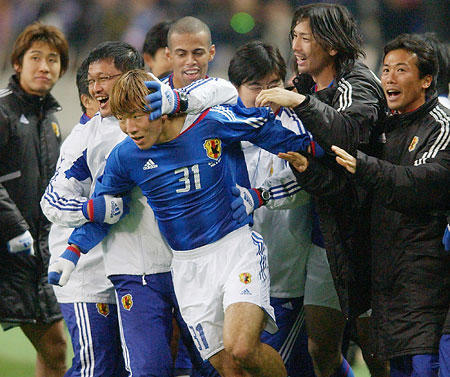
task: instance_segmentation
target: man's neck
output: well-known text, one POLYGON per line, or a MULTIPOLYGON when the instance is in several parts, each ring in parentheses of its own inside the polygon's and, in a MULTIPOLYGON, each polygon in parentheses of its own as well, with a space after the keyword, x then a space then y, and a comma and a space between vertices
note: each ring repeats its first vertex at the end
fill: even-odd
POLYGON ((181 116, 177 116, 173 118, 167 118, 163 120, 163 129, 159 138, 157 144, 168 142, 178 137, 184 125, 186 119, 186 115, 181 116))
POLYGON ((316 75, 312 75, 312 77, 317 86, 317 91, 327 88, 332 82, 335 79, 336 75, 336 70, 334 64, 330 64, 323 69, 316 75))

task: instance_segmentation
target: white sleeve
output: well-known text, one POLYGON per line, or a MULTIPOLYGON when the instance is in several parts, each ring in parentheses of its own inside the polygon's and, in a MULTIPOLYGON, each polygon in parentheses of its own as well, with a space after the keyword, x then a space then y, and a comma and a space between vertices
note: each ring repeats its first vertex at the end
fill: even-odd
POLYGON ((92 183, 92 179, 87 169, 85 149, 87 139, 84 130, 87 126, 79 124, 72 131, 61 146, 60 154, 55 173, 48 185, 40 203, 43 212, 50 222, 63 226, 70 227, 78 227, 87 222, 82 212, 82 204, 89 199, 90 189, 92 183))
POLYGON ((271 196, 265 206, 269 209, 273 210, 290 209, 298 207, 310 201, 310 195, 298 184, 295 176, 290 167, 287 167, 271 176, 266 179, 261 186, 263 188, 270 192, 271 196))
POLYGON ((237 103, 238 94, 236 88, 229 81, 219 78, 209 78, 196 81, 185 87, 180 89, 180 91, 186 94, 188 101, 188 108, 186 112, 191 113, 197 113, 214 106, 224 104, 228 104, 232 105, 237 103))

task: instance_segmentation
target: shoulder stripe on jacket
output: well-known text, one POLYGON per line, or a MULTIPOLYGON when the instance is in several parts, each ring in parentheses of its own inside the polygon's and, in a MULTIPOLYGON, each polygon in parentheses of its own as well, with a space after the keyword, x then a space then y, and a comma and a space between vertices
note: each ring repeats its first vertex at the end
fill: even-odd
POLYGON ((10 89, 6 88, 5 89, 1 89, 0 92, 0 98, 4 97, 12 93, 12 91, 10 89))
POLYGON ((187 94, 190 94, 191 91, 215 79, 213 78, 206 78, 208 79, 204 79, 195 81, 187 86, 183 88, 181 88, 179 89, 187 94))
POLYGON ((349 82, 344 79, 339 80, 338 90, 342 93, 339 97, 339 108, 336 110, 340 112, 343 111, 352 105, 352 86, 349 82))
POLYGON ((428 159, 436 157, 437 153, 441 150, 445 149, 448 145, 450 140, 450 131, 449 122, 450 118, 438 105, 434 109, 430 111, 431 116, 440 124, 441 128, 438 136, 428 151, 424 153, 422 157, 414 162, 415 166, 426 163, 428 159))

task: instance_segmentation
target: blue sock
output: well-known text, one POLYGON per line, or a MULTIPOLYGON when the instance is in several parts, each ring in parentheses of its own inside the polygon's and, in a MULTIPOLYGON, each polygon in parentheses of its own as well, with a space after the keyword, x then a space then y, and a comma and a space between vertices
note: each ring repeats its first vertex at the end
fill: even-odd
POLYGON ((355 377, 351 367, 350 366, 345 358, 343 358, 343 360, 341 364, 336 370, 335 373, 330 377, 355 377))

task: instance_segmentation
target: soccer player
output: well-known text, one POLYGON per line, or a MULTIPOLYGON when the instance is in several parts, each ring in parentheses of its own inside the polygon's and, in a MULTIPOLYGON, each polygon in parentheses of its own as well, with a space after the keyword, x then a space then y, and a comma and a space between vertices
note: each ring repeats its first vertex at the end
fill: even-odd
MULTIPOLYGON (((122 352, 114 287, 106 276, 101 245, 93 249, 91 255, 83 261, 79 268, 65 287, 53 286, 58 301, 71 337, 74 356, 71 367, 65 376, 127 376, 122 352)), ((85 143, 81 142, 86 133, 86 123, 98 110, 98 103, 89 93, 87 81, 89 64, 85 59, 77 71, 76 81, 83 113, 80 119, 80 123, 75 126, 62 144, 55 175, 50 182, 45 198, 50 198, 63 193, 55 183, 61 175, 73 180, 76 185, 79 197, 89 197, 92 183, 90 179, 76 180, 70 170, 74 162, 83 155, 85 143)), ((61 248, 65 245, 73 229, 72 227, 60 225, 65 220, 60 220, 51 226, 49 237, 49 247, 51 255, 50 264, 59 256, 61 248)), ((41 202, 44 213, 48 214, 49 209, 54 209, 49 220, 64 213, 56 207, 46 207, 47 200, 42 198, 41 202)), ((72 200, 72 209, 76 206, 76 200, 72 200)))
MULTIPOLYGON (((329 268, 324 249, 312 243, 311 238, 313 223, 311 198, 297 183, 294 175, 282 159, 247 142, 242 142, 251 187, 258 187, 266 203, 253 216, 253 228, 263 236, 268 252, 271 280, 270 300, 275 312, 279 331, 273 335, 264 331, 261 340, 271 345, 281 353, 289 376, 313 376, 314 372, 308 350, 306 331, 308 327, 307 321, 320 321, 323 317, 314 312, 315 307, 325 307, 340 311, 339 303, 329 268), (274 201, 279 202, 274 208, 283 207, 281 211, 268 210, 274 207, 274 201), (305 312, 304 306, 308 305, 309 312, 305 312)), ((252 41, 239 48, 231 60, 228 70, 229 79, 236 87, 243 104, 247 107, 255 107, 255 99, 262 89, 282 87, 286 76, 286 64, 278 49, 259 41, 252 41)), ((276 113, 283 126, 303 135, 307 132, 298 118, 291 109, 280 107, 276 113)), ((253 195, 255 201, 260 201, 254 189, 246 192, 253 195)), ((317 323, 308 333, 321 326, 317 323)), ((326 340, 331 343, 334 339, 330 337, 326 340)), ((245 219, 246 213, 244 208, 243 214, 245 219)))
MULTIPOLYGON (((127 370, 135 374, 172 375, 172 358, 169 346, 172 312, 176 314, 185 341, 191 344, 191 357, 195 360, 195 367, 200 368, 201 360, 192 344, 192 339, 179 313, 173 290, 170 272, 171 254, 156 225, 153 213, 138 190, 131 192, 130 215, 117 225, 101 246, 105 264, 104 271, 115 287, 123 336, 122 343, 127 370)), ((143 67, 143 59, 136 49, 123 42, 105 42, 96 47, 87 58, 89 92, 100 104, 99 112, 82 128, 77 128, 76 144, 80 152, 64 160, 64 165, 51 181, 42 200, 42 206, 47 216, 55 223, 66 226, 77 227, 87 222, 101 218, 112 223, 124 213, 122 199, 110 197, 105 201, 90 201, 83 188, 86 183, 93 193, 96 178, 102 174, 106 158, 115 145, 126 136, 120 129, 118 121, 111 113, 110 96, 113 84, 121 74, 131 69, 143 67)), ((195 91, 200 92, 202 100, 206 97, 205 91, 212 100, 218 99, 224 102, 235 99, 236 92, 233 86, 223 80, 220 89, 215 90, 210 85, 219 81, 212 79, 185 94, 189 97, 189 104, 195 103, 195 91)))
POLYGON ((67 40, 58 28, 35 22, 25 28, 15 41, 10 60, 15 72, 11 78, 7 88, 0 91, 0 189, 2 193, 0 219, 0 252, 2 256, 0 267, 0 321, 4 328, 19 326, 37 351, 36 377, 59 377, 65 374, 66 343, 61 313, 51 286, 47 282, 47 269, 49 260, 48 235, 50 224, 41 212, 39 205, 40 198, 55 170, 61 138, 59 126, 54 113, 62 109, 50 93, 54 85, 67 70, 69 57, 67 40))
MULTIPOLYGON (((260 342, 259 336, 265 325, 273 332, 276 328, 269 300, 269 280, 266 251, 261 237, 244 225, 232 221, 230 187, 236 182, 235 167, 229 164, 244 164, 244 158, 233 158, 230 154, 241 153, 235 142, 245 139, 276 152, 283 150, 307 150, 313 143, 308 136, 299 136, 279 125, 267 108, 250 110, 237 106, 216 106, 196 115, 162 118, 150 121, 144 108, 148 91, 144 83, 150 77, 143 71, 129 71, 116 82, 111 100, 112 110, 120 120, 121 128, 130 136, 110 153, 103 176, 96 184, 96 195, 125 193, 138 184, 154 211, 161 231, 173 251, 172 271, 175 289, 183 317, 187 323, 200 353, 224 376, 238 376, 248 373, 255 376, 286 376, 286 371, 280 356, 273 348, 260 342)), ((80 251, 86 252, 104 237, 108 229, 107 224, 89 223, 74 232, 69 240, 70 244, 52 270, 65 280, 75 267, 80 251)))

